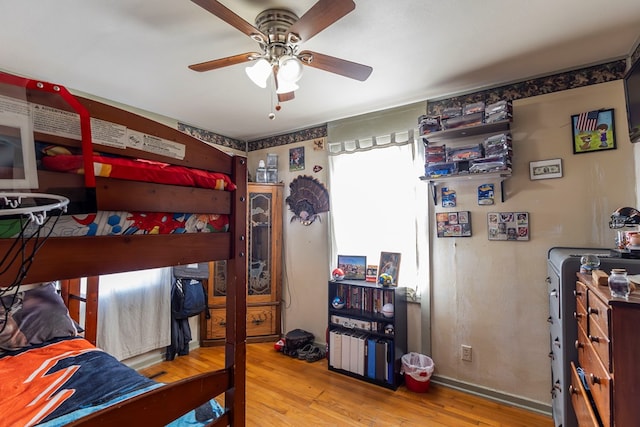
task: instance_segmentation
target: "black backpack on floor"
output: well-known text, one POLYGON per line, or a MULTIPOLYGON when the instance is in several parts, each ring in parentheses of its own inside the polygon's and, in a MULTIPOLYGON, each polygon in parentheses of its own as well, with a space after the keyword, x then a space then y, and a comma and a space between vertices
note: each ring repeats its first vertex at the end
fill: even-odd
POLYGON ((297 357, 297 351, 303 347, 308 344, 312 344, 314 340, 314 336, 312 333, 305 331, 301 329, 294 329, 294 330, 287 332, 285 336, 285 344, 283 349, 283 353, 289 356, 293 357, 297 357))

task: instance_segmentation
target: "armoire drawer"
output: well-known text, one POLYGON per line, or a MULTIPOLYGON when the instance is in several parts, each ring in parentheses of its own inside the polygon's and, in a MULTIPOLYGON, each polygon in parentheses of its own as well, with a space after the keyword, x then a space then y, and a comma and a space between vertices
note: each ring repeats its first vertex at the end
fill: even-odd
MULTIPOLYGON (((276 306, 269 305, 263 306, 251 306, 247 307, 246 321, 246 325, 247 336, 252 336, 271 335, 276 333, 276 306)), ((211 318, 206 321, 207 337, 213 339, 225 337, 226 317, 226 311, 224 308, 210 309, 211 318)))

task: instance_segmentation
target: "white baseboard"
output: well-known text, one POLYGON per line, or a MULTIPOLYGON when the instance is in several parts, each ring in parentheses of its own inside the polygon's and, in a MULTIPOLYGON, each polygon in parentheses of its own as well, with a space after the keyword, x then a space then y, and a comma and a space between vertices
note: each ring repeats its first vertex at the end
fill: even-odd
POLYGON ((435 375, 430 378, 433 383, 441 385, 471 394, 479 396, 490 400, 524 409, 544 415, 552 416, 552 410, 551 405, 541 402, 527 399, 472 384, 445 377, 435 375))
MULTIPOLYGON (((135 370, 141 370, 165 361, 165 356, 166 348, 162 348, 160 349, 156 349, 148 352, 122 361, 122 363, 130 367, 135 370)), ((195 349, 200 347, 199 341, 193 340, 189 343, 189 350, 191 351, 195 349)))

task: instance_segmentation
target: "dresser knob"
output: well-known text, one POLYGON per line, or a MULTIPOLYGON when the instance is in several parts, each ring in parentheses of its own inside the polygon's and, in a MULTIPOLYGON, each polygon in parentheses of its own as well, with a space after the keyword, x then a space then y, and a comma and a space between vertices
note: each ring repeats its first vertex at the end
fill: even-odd
POLYGON ((575 341, 575 346, 576 350, 578 350, 582 348, 584 348, 584 344, 580 343, 580 341, 578 340, 575 341))
POLYGON ((553 360, 556 358, 554 358, 554 354, 553 352, 549 352, 548 357, 553 360))
POLYGON ((576 394, 577 396, 578 392, 573 386, 574 385, 570 385, 569 388, 569 393, 572 394, 576 394))
POLYGON ((550 294, 551 297, 557 297, 558 295, 557 289, 556 291, 555 289, 551 291, 550 294))
POLYGON ((582 296, 582 292, 577 290, 574 290, 573 293, 575 297, 582 296))
POLYGON ((589 307, 588 312, 590 314, 597 315, 599 314, 599 310, 595 308, 589 307))
POLYGON ((594 336, 590 335, 587 337, 591 340, 590 341, 598 343, 600 342, 600 338, 598 336, 594 336))
POLYGON ((600 379, 593 374, 590 374, 590 379, 592 384, 600 384, 600 379))
POLYGON ((573 313, 574 319, 578 320, 582 317, 584 316, 582 315, 584 314, 575 312, 573 313))
POLYGON ((549 323, 553 323, 553 319, 550 315, 547 319, 548 324, 549 323))

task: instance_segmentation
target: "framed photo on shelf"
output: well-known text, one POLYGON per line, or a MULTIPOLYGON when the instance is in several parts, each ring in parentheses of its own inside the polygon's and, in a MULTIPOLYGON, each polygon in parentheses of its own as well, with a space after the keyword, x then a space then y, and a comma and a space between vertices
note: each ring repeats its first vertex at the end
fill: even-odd
POLYGON ((365 279, 368 282, 374 282, 374 284, 377 280, 378 265, 367 265, 365 279))
POLYGON ((529 163, 530 169, 530 179, 535 180, 557 178, 562 178, 562 159, 552 159, 550 160, 534 161, 529 163))
POLYGON ((530 236, 529 217, 529 212, 491 212, 487 214, 488 222, 488 240, 511 241, 528 241, 530 236))
POLYGON ((609 109, 605 110, 597 110, 574 115, 571 116, 573 153, 576 154, 614 149, 616 145, 614 123, 614 109, 609 109))
POLYGON ((344 279, 351 280, 365 280, 366 276, 366 256, 338 255, 338 268, 342 269, 345 274, 344 279))
POLYGON ((472 234, 470 214, 470 211, 460 211, 458 212, 444 212, 436 213, 436 221, 437 237, 470 237, 472 234))
POLYGON ((379 268, 378 270, 379 274, 389 274, 392 278, 392 286, 397 286, 398 282, 400 262, 401 258, 401 253, 381 252, 380 259, 379 268))

